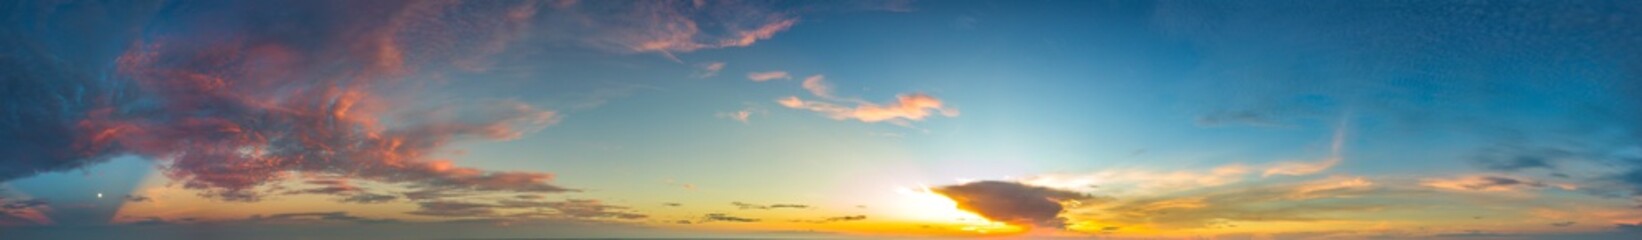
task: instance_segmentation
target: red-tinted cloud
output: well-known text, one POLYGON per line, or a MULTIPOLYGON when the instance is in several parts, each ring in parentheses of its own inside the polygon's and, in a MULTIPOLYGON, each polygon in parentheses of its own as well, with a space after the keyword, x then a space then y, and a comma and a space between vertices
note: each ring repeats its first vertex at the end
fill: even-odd
MULTIPOLYGON (((38 129, 7 129, 5 139, 35 135, 55 136, 37 148, 5 148, 7 156, 27 158, 0 168, 0 179, 97 162, 115 155, 134 154, 161 161, 166 176, 222 199, 252 201, 264 194, 255 189, 297 174, 338 177, 394 184, 423 191, 464 192, 480 191, 559 192, 572 190, 549 184, 552 174, 533 172, 494 172, 460 166, 437 158, 441 149, 458 140, 511 140, 557 122, 558 114, 522 103, 501 101, 457 107, 419 101, 411 90, 430 83, 412 81, 410 77, 447 71, 482 71, 484 57, 500 51, 527 26, 536 10, 535 3, 459 2, 340 2, 252 3, 238 4, 206 4, 160 19, 114 61, 114 71, 106 78, 83 78, 73 74, 34 70, 25 74, 55 77, 53 81, 25 82, 24 88, 42 90, 41 96, 17 96, 19 103, 43 103, 73 98, 80 104, 28 110, 38 129)), ((327 184, 326 188, 294 190, 299 193, 354 195, 363 191, 348 184, 327 184)))

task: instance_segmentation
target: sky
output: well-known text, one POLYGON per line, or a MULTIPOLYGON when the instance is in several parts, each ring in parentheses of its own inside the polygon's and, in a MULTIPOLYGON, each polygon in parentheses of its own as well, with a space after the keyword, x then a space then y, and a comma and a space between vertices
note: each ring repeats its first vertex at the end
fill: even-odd
POLYGON ((0 239, 392 239, 619 238, 1417 239, 1621 239, 1642 237, 1642 99, 1642 3, 1631 1, 1037 1, 46 1, 24 0, 0 5, 0 143, 0 239))

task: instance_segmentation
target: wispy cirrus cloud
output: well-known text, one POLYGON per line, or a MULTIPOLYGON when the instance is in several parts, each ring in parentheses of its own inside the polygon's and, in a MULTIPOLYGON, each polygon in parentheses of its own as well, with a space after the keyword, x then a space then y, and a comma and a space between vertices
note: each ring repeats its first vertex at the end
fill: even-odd
POLYGON ((726 67, 726 63, 722 62, 708 62, 704 63, 700 63, 695 65, 696 71, 690 75, 693 78, 708 78, 716 76, 721 71, 726 67))
POLYGON ((1532 189, 1553 188, 1557 188, 1567 190, 1575 190, 1579 188, 1575 185, 1571 184, 1554 184, 1518 177, 1486 175, 1477 175, 1452 178, 1430 178, 1422 180, 1419 184, 1422 186, 1451 191, 1476 192, 1519 192, 1532 189))
POLYGON ((751 72, 746 75, 749 80, 756 82, 762 82, 779 79, 792 79, 791 75, 785 71, 768 71, 764 72, 751 72))
POLYGON ((929 95, 921 93, 897 95, 895 101, 883 104, 867 103, 859 103, 855 106, 849 107, 830 102, 817 100, 809 101, 801 99, 796 96, 791 96, 777 100, 778 104, 788 108, 806 110, 819 113, 829 118, 840 120, 855 120, 868 123, 886 122, 898 125, 908 126, 914 121, 921 121, 928 117, 937 115, 941 116, 954 117, 960 115, 957 109, 945 106, 941 100, 929 95))
POLYGON ((825 77, 822 75, 812 75, 814 76, 807 77, 802 81, 801 86, 815 96, 828 99, 837 98, 833 95, 832 90, 833 86, 825 81, 825 77))
POLYGON ((676 61, 676 53, 692 52, 699 50, 750 46, 759 41, 768 39, 793 27, 799 20, 795 11, 781 9, 772 3, 743 1, 581 1, 573 3, 556 5, 550 8, 554 13, 552 21, 568 29, 575 39, 593 46, 618 52, 633 53, 658 53, 676 61))

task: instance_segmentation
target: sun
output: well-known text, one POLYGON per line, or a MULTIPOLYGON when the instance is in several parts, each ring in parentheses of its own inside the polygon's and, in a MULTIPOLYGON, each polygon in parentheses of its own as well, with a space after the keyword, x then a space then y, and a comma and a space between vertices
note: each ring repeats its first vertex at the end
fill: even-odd
POLYGON ((958 204, 946 196, 933 192, 927 187, 919 187, 917 188, 901 188, 896 191, 901 197, 895 209, 895 214, 906 219, 943 226, 952 227, 964 231, 985 234, 1004 234, 1024 232, 1025 228, 987 219, 977 214, 957 208, 958 204))

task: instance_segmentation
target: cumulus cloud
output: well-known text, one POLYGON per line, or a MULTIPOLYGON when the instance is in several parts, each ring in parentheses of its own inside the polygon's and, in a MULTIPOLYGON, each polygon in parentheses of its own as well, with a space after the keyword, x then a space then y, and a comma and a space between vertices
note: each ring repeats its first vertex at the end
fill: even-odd
POLYGON ((940 99, 921 93, 899 94, 894 102, 884 104, 866 103, 860 103, 854 107, 848 107, 825 101, 806 101, 795 96, 791 96, 777 100, 778 104, 789 108, 806 110, 820 113, 826 117, 838 120, 855 120, 868 123, 883 122, 906 126, 913 121, 921 121, 930 116, 935 115, 954 117, 959 115, 958 109, 946 107, 940 99))
POLYGON ((990 220, 1009 223, 1017 226, 1062 228, 1066 227, 1066 220, 1060 215, 1065 209, 1062 202, 1091 198, 1083 193, 1027 185, 1015 182, 995 181, 980 181, 931 189, 933 192, 946 196, 958 204, 958 208, 976 213, 990 220))
MULTIPOLYGON (((183 12, 153 22, 141 37, 105 41, 130 41, 129 48, 111 52, 87 66, 114 66, 112 70, 80 69, 47 61, 53 53, 34 47, 11 48, 0 60, 7 89, 18 90, 1 101, 14 117, 0 119, 0 152, 9 157, 0 166, 0 180, 82 167, 122 155, 137 155, 162 162, 164 174, 185 186, 225 200, 254 201, 261 198, 257 188, 287 178, 294 173, 325 175, 405 185, 417 189, 458 189, 478 191, 562 192, 572 190, 549 184, 551 174, 530 172, 493 172, 458 166, 433 155, 456 140, 511 140, 557 122, 558 114, 522 103, 502 101, 459 107, 402 104, 415 95, 389 90, 410 87, 406 77, 418 73, 474 70, 485 56, 499 52, 527 26, 535 11, 535 4, 487 2, 348 2, 258 3, 201 5, 202 11, 183 12), (276 6, 303 11, 259 11, 276 6)), ((353 194, 357 190, 342 186, 298 190, 316 194, 353 194)), ((13 46, 40 46, 29 38, 4 37, 13 46)))
POLYGON ((784 71, 770 71, 766 72, 751 72, 747 74, 747 78, 755 82, 763 82, 771 80, 782 79, 790 79, 792 78, 790 74, 784 71))

